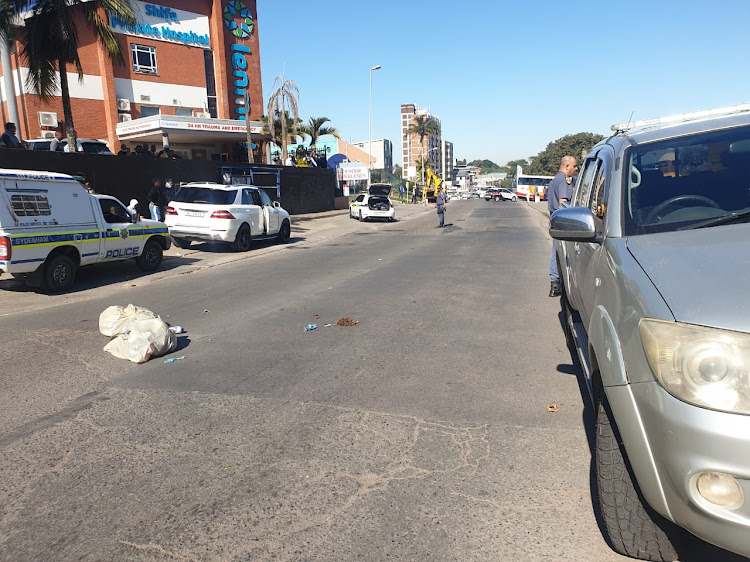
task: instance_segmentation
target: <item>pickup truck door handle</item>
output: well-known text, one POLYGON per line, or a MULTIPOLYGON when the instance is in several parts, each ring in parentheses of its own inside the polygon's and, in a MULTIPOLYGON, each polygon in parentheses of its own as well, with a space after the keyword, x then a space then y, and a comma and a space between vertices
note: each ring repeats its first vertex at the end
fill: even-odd
POLYGON ((575 243, 574 246, 574 250, 577 256, 578 255, 581 253, 581 248, 579 243, 575 243))

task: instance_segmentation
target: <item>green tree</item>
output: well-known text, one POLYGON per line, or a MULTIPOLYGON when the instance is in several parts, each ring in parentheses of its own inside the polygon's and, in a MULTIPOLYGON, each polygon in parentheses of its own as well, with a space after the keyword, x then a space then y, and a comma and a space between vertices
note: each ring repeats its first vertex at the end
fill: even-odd
POLYGON ((415 160, 417 175, 421 177, 423 172, 423 161, 424 163, 424 174, 428 169, 434 171, 434 163, 430 160, 419 158, 415 160))
POLYGON ((544 175, 555 175, 559 169, 561 160, 563 156, 568 155, 575 157, 579 162, 582 158, 582 155, 587 154, 595 144, 604 138, 602 135, 584 132, 574 134, 566 135, 554 141, 550 142, 544 150, 534 157, 528 166, 528 173, 544 175))
POLYGON ((266 134, 271 135, 271 141, 280 148, 284 145, 286 145, 289 139, 287 137, 286 142, 282 134, 284 127, 287 131, 291 131, 295 129, 300 130, 302 121, 298 117, 296 124, 287 110, 285 113, 285 128, 282 124, 280 113, 277 110, 274 114, 274 118, 273 133, 271 133, 271 128, 267 114, 262 117, 263 133, 266 134))
POLYGON ((475 166, 481 168, 483 173, 495 172, 502 171, 500 166, 492 161, 487 159, 480 160, 474 160, 468 163, 469 166, 475 166))
MULTIPOLYGON (((267 115, 285 115, 290 114, 292 119, 292 133, 296 138, 298 130, 299 115, 298 108, 298 101, 300 96, 298 88, 295 82, 291 80, 284 80, 283 74, 275 79, 272 87, 275 88, 278 83, 278 88, 271 93, 267 106, 267 115), (288 111, 286 108, 287 104, 289 107, 288 111)), ((287 150, 287 139, 289 134, 286 119, 280 119, 281 131, 281 142, 282 162, 285 163, 288 155, 287 150)), ((275 138, 276 124, 276 119, 268 120, 269 131, 272 138, 275 138)))
POLYGON ((79 15, 114 64, 125 65, 123 54, 109 23, 114 16, 127 24, 135 25, 134 8, 129 0, 1 0, 0 5, 0 33, 6 37, 12 36, 14 16, 27 13, 19 30, 22 46, 21 57, 28 67, 27 87, 39 95, 44 104, 60 91, 69 150, 75 153, 76 143, 68 80, 68 65, 73 65, 80 81, 84 75, 78 52, 79 46, 79 34, 75 23, 79 15))
POLYGON ((309 145, 314 149, 318 138, 325 135, 331 135, 339 139, 341 138, 340 132, 336 128, 324 125, 330 121, 330 119, 326 117, 310 117, 308 123, 298 128, 300 134, 310 137, 309 145))
MULTIPOLYGON (((430 116, 426 115, 416 115, 407 130, 407 134, 414 134, 419 136, 419 145, 424 152, 424 137, 439 133, 440 127, 436 120, 430 116)), ((422 165, 421 160, 427 160, 429 155, 422 153, 418 167, 418 172, 421 176, 422 165)))

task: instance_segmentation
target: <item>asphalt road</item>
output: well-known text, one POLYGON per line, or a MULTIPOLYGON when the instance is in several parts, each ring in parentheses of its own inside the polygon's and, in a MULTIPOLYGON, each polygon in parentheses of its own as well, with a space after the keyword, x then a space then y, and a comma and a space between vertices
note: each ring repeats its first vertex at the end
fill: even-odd
MULTIPOLYGON (((0 382, 0 560, 229 560, 373 560, 444 561, 485 560, 622 561, 604 542, 595 516, 589 439, 592 432, 577 375, 559 323, 559 301, 547 298, 549 246, 543 205, 478 201, 449 203, 446 228, 439 230, 434 209, 402 205, 396 223, 359 223, 342 214, 295 222, 291 245, 262 244, 242 255, 202 246, 186 251, 171 250, 163 272, 143 277, 129 265, 83 271, 77 291, 52 297, 28 291, 11 279, 0 279, 0 331, 3 354, 0 382), (167 365, 159 357, 139 366, 114 358, 101 350, 108 340, 98 332, 98 316, 108 305, 142 305, 187 330, 173 356, 186 358, 167 365), (335 326, 342 316, 359 321, 354 327, 335 326)), ((687 540, 688 560, 732 558, 687 540)))

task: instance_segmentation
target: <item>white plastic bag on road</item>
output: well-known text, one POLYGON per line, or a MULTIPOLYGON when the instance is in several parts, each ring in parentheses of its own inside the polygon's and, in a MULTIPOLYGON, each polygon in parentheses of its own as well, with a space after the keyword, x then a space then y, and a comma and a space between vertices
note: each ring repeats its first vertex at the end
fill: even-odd
POLYGON ((104 350, 119 358, 126 359, 135 363, 142 363, 147 361, 152 357, 156 357, 167 354, 175 349, 177 345, 177 337, 163 320, 148 309, 128 305, 128 307, 109 307, 100 316, 100 329, 104 335, 108 335, 105 330, 117 336, 105 346, 104 350))
POLYGON ((144 320, 160 318, 150 310, 130 304, 126 307, 118 306, 110 306, 101 313, 99 320, 99 329, 102 334, 109 337, 114 337, 128 332, 131 328, 131 324, 136 320, 144 320))

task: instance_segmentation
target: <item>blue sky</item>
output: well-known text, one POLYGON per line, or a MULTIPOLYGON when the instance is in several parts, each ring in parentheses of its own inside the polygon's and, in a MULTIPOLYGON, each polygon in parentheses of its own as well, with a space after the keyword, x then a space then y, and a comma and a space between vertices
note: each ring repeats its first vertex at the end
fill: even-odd
POLYGON ((453 142, 456 158, 490 159, 500 164, 535 155, 560 136, 581 131, 607 134, 612 123, 634 120, 750 102, 750 1, 644 0, 613 2, 530 0, 517 2, 476 0, 456 3, 439 0, 360 2, 314 2, 257 0, 264 96, 268 98, 275 77, 284 72, 287 79, 295 80, 301 92, 300 118, 328 116, 347 142, 368 140, 369 69, 379 63, 383 69, 373 72, 372 138, 387 138, 394 142, 394 163, 400 163, 399 113, 402 102, 427 107, 442 120, 443 138, 453 142))

